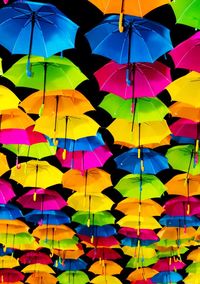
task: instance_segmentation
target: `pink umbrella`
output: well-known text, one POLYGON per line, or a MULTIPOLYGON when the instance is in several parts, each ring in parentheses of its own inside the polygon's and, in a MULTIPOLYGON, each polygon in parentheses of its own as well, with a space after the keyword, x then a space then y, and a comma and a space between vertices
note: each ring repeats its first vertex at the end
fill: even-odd
POLYGON ((200 32, 198 32, 186 40, 182 42, 169 52, 169 53, 173 59, 174 63, 177 68, 184 68, 195 71, 200 72, 200 59, 199 55, 200 51, 200 32))
POLYGON ((16 196, 10 183, 7 181, 1 178, 0 179, 0 204, 7 204, 8 200, 9 201, 16 196))
POLYGON ((199 122, 195 122, 191 120, 182 118, 181 118, 175 122, 171 125, 170 124, 170 129, 172 133, 176 136, 181 136, 196 139, 200 139, 200 124, 199 122))
POLYGON ((150 280, 152 279, 148 279, 144 280, 136 280, 129 283, 131 284, 152 284, 154 283, 150 280))
POLYGON ((159 93, 171 82, 170 69, 161 63, 157 62, 153 63, 136 63, 131 66, 132 70, 130 70, 127 64, 119 64, 115 62, 111 61, 105 65, 97 71, 94 74, 99 83, 100 89, 109 92, 113 93, 125 99, 133 98, 146 97, 155 97, 159 93), (127 84, 127 69, 132 78, 129 79, 129 84, 127 84))
POLYGON ((167 214, 173 216, 186 216, 186 215, 190 216, 198 214, 200 214, 200 199, 193 197, 189 197, 179 196, 174 198, 173 198, 166 202, 164 206, 165 212, 167 214))
POLYGON ((177 259, 176 261, 171 258, 162 258, 164 259, 159 259, 156 264, 154 264, 152 268, 158 271, 171 271, 175 270, 182 269, 186 266, 186 264, 180 260, 177 259))
POLYGON ((56 155, 60 162, 62 166, 67 168, 76 169, 82 171, 92 168, 98 167, 102 167, 107 160, 112 156, 112 154, 107 146, 101 146, 91 151, 83 151, 67 152, 65 157, 63 157, 64 149, 58 149, 56 155))
POLYGON ((140 229, 140 233, 138 237, 138 230, 133 228, 125 227, 123 227, 118 230, 118 233, 126 236, 131 238, 135 238, 143 240, 154 240, 158 241, 159 239, 157 235, 153 230, 149 229, 140 229))
POLYGON ((5 144, 22 144, 31 145, 37 143, 43 142, 47 142, 47 141, 44 135, 38 132, 34 131, 33 130, 34 126, 31 126, 26 129, 4 129, 0 131, 0 143, 5 144))
POLYGON ((55 191, 53 190, 44 189, 40 188, 36 188, 30 190, 26 193, 17 199, 17 203, 18 202, 25 208, 27 208, 39 210, 59 210, 63 208, 63 207, 67 205, 66 201, 64 200, 62 196, 55 191), (37 199, 35 201, 34 198, 35 193, 37 195, 37 199))
POLYGON ((78 236, 81 242, 84 242, 89 245, 93 247, 100 247, 98 246, 108 247, 106 248, 121 244, 120 243, 114 236, 104 237, 94 237, 93 240, 90 236, 80 235, 78 233, 78 236))

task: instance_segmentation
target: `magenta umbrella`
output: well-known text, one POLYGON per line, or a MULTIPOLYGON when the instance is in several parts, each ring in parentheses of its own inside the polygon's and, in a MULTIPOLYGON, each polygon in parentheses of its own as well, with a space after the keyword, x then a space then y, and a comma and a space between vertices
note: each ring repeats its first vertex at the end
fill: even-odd
POLYGON ((171 258, 162 258, 164 259, 160 259, 157 261, 158 262, 154 264, 152 268, 158 271, 170 271, 182 269, 186 266, 186 264, 180 260, 177 259, 176 261, 171 258))
POLYGON ((126 236, 131 238, 135 238, 143 240, 152 240, 159 241, 159 237, 157 235, 153 230, 149 229, 140 229, 139 236, 138 234, 138 230, 133 228, 125 227, 123 227, 118 230, 118 233, 126 236))
POLYGON ((7 204, 8 200, 9 201, 16 196, 14 192, 11 184, 7 181, 1 178, 0 179, 0 204, 7 204))
POLYGON ((33 264, 37 263, 44 264, 53 264, 53 262, 51 258, 46 253, 38 251, 29 251, 22 255, 19 259, 20 263, 25 264, 33 264))
POLYGON ((0 130, 0 143, 5 144, 23 144, 30 145, 42 142, 47 142, 47 141, 44 135, 38 132, 34 131, 33 130, 34 126, 31 126, 26 129, 6 129, 0 130))
POLYGON ((107 146, 101 146, 91 151, 83 151, 67 152, 65 156, 66 157, 63 157, 64 149, 58 149, 56 155, 62 166, 67 168, 76 169, 82 171, 92 168, 98 167, 102 167, 107 160, 112 156, 112 154, 107 146))
POLYGON ((113 93, 125 99, 133 98, 146 97, 154 97, 164 89, 171 81, 170 70, 171 69, 159 62, 152 63, 136 63, 131 65, 131 72, 128 64, 119 64, 111 60, 109 63, 105 65, 97 71, 94 74, 99 84, 101 90, 113 93), (130 73, 131 77, 127 83, 127 72, 130 73))
POLYGON ((182 42, 169 52, 173 60, 176 67, 179 68, 183 68, 195 71, 200 72, 200 56, 199 58, 200 50, 200 32, 198 32, 186 40, 182 42))
POLYGON ((17 199, 17 202, 21 204, 24 208, 27 208, 39 210, 59 210, 66 206, 67 204, 66 202, 60 194, 53 190, 44 189, 40 188, 35 188, 30 190, 26 193, 17 199), (37 195, 37 199, 35 201, 34 198, 35 194, 37 195))
POLYGON ((198 214, 200 214, 200 199, 194 197, 190 197, 178 196, 167 201, 164 206, 165 212, 167 214, 173 216, 190 216, 198 214))
POLYGON ((0 269, 0 278, 2 283, 7 282, 14 282, 23 281, 25 277, 22 273, 14 269, 6 268, 4 269, 0 269))
POLYGON ((179 119, 171 125, 170 124, 170 129, 172 133, 176 136, 180 136, 185 137, 196 139, 200 139, 200 123, 195 121, 183 118, 181 118, 179 119))

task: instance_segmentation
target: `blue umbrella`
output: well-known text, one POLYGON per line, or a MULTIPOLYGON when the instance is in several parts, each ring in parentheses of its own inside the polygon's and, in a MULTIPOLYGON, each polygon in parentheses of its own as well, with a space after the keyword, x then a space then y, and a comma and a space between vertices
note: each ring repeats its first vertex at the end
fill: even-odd
POLYGON ((85 35, 92 49, 92 53, 102 55, 111 59, 121 64, 140 62, 153 62, 161 56, 167 52, 172 49, 172 45, 170 37, 170 33, 169 29, 158 23, 147 19, 134 16, 125 15, 123 19, 124 32, 119 32, 118 24, 120 15, 112 15, 104 18, 102 22, 96 26, 85 35))
POLYGON ((99 226, 92 225, 89 227, 84 225, 80 225, 78 226, 77 226, 75 230, 76 230, 77 234, 89 236, 100 237, 106 237, 114 235, 117 233, 115 228, 113 226, 109 225, 99 226))
POLYGON ((144 174, 154 174, 154 175, 161 171, 169 168, 168 162, 166 158, 160 154, 150 149, 146 148, 142 148, 140 157, 138 157, 138 150, 137 148, 133 148, 116 157, 114 160, 116 163, 118 168, 124 170, 125 170, 134 174, 141 174, 141 172, 144 174))
POLYGON ((23 217, 23 215, 21 211, 18 207, 11 204, 0 204, 0 220, 14 220, 18 218, 23 217))
POLYGON ((65 16, 62 12, 57 9, 54 5, 27 1, 21 2, 17 1, 0 10, 0 44, 9 50, 12 54, 28 54, 28 69, 30 72, 30 58, 31 54, 46 57, 50 56, 66 49, 74 48, 74 44, 78 26, 65 16))
POLYGON ((78 270, 82 270, 86 269, 87 265, 87 263, 81 259, 80 258, 78 259, 66 259, 61 262, 59 260, 58 264, 56 261, 54 264, 55 267, 60 270, 64 271, 68 270, 69 271, 74 270, 74 271, 78 270))
MULTIPOLYGON (((60 148, 68 150, 69 152, 82 151, 92 151, 97 148, 101 146, 105 145, 105 143, 100 133, 96 133, 98 134, 95 136, 90 136, 82 138, 76 140, 68 139, 64 139, 60 138, 56 139, 56 144, 58 148, 60 148)), ((53 145, 54 147, 55 143, 54 139, 47 137, 46 137, 52 147, 53 145)))
POLYGON ((175 282, 175 283, 182 280, 183 279, 181 275, 179 273, 171 271, 163 271, 165 272, 160 272, 152 277, 151 280, 154 283, 160 283, 164 284, 171 283, 175 282))
POLYGON ((158 241, 159 240, 143 240, 135 238, 125 237, 127 238, 123 238, 121 241, 121 245, 125 246, 136 247, 138 246, 138 241, 140 241, 140 245, 143 246, 148 246, 158 241))
POLYGON ((195 142, 195 139, 190 138, 186 137, 171 135, 172 138, 170 138, 179 144, 193 144, 194 146, 195 142))
POLYGON ((159 222, 162 225, 169 227, 180 227, 184 228, 185 227, 200 226, 200 219, 194 216, 172 216, 166 215, 160 219, 159 222))
POLYGON ((66 224, 70 223, 70 219, 65 213, 61 211, 51 210, 39 211, 41 210, 34 210, 29 213, 25 215, 25 217, 26 221, 31 222, 35 224, 40 224, 55 225, 66 224))

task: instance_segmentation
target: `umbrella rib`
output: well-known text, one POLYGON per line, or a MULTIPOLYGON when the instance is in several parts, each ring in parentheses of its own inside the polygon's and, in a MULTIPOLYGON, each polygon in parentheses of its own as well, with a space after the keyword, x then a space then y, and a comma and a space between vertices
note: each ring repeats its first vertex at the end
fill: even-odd
POLYGON ((192 0, 192 2, 187 6, 183 12, 182 12, 177 20, 178 22, 183 16, 184 18, 184 14, 187 13, 188 9, 189 10, 196 0, 192 0))

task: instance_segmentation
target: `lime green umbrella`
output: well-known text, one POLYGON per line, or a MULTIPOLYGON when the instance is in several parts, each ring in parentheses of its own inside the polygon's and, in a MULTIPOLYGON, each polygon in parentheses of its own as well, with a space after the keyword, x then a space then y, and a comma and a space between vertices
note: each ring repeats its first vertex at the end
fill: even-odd
POLYGON ((144 199, 160 197, 164 192, 166 189, 164 185, 156 176, 147 174, 129 174, 120 179, 120 181, 115 185, 115 189, 117 189, 122 195, 124 197, 138 198, 140 200, 144 200, 144 199))
POLYGON ((1 244, 2 244, 6 247, 7 247, 24 250, 25 249, 35 249, 35 239, 30 233, 26 232, 21 232, 23 233, 13 234, 5 234, 7 233, 0 234, 0 240, 1 244))
POLYGON ((108 95, 104 97, 103 101, 101 102, 99 106, 109 112, 113 118, 119 118, 126 119, 132 121, 133 119, 133 115, 134 115, 134 122, 139 123, 141 123, 149 121, 161 121, 169 111, 165 104, 162 102, 157 98, 138 98, 137 101, 136 107, 134 114, 133 114, 134 108, 133 102, 131 98, 126 100, 116 95, 112 94, 108 94, 108 95))
POLYGON ((101 226, 103 225, 114 224, 115 222, 115 218, 110 212, 106 211, 102 211, 94 213, 82 211, 77 211, 72 217, 72 221, 85 225, 90 226, 90 224, 93 225, 101 226))
POLYGON ((186 253, 189 249, 184 246, 179 247, 177 248, 178 247, 168 246, 170 247, 162 246, 157 246, 157 254, 158 258, 173 257, 177 256, 180 257, 180 255, 186 253))
POLYGON ((167 158, 169 163, 172 167, 172 168, 186 172, 189 174, 196 175, 200 173, 200 161, 198 158, 200 155, 200 149, 197 153, 195 150, 195 146, 193 145, 182 145, 178 146, 175 146, 167 150, 166 157, 167 158))
POLYGON ((85 272, 77 270, 75 271, 70 270, 72 271, 66 271, 59 275, 57 278, 59 282, 59 283, 64 284, 68 283, 73 284, 85 284, 90 282, 89 278, 85 272))
POLYGON ((55 146, 50 146, 48 142, 43 142, 39 143, 30 145, 20 144, 7 144, 9 145, 4 144, 3 147, 4 148, 5 148, 17 155, 17 157, 21 156, 25 157, 29 157, 39 159, 41 159, 45 157, 51 156, 56 154, 56 151, 57 147, 55 146))
POLYGON ((69 250, 74 250, 78 249, 77 245, 79 240, 78 237, 74 236, 70 239, 56 240, 40 240, 39 243, 40 246, 45 247, 51 249, 69 250))
POLYGON ((151 265, 157 262, 159 258, 156 256, 149 258, 138 258, 132 257, 128 262, 126 265, 127 268, 131 268, 146 267, 151 265))
POLYGON ((163 239, 159 240, 156 244, 159 246, 166 246, 164 247, 173 246, 187 245, 188 243, 191 239, 192 238, 186 238, 184 239, 175 240, 167 239, 163 239))
POLYGON ((176 18, 176 22, 182 24, 198 29, 200 28, 200 4, 199 0, 174 0, 174 1, 170 3, 174 11, 176 18))
POLYGON ((189 273, 193 273, 200 274, 200 262, 193 262, 193 263, 188 266, 187 265, 186 272, 189 273))

